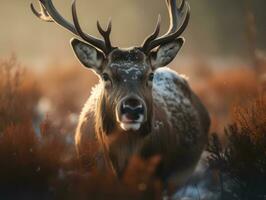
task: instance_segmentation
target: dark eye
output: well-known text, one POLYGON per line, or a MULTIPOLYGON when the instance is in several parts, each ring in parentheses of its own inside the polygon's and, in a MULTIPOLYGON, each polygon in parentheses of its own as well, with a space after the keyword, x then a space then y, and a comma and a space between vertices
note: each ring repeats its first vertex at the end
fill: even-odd
POLYGON ((150 73, 148 79, 149 81, 153 81, 154 77, 154 73, 150 73))
POLYGON ((109 81, 110 79, 108 74, 107 73, 103 73, 102 75, 102 79, 105 81, 109 81))

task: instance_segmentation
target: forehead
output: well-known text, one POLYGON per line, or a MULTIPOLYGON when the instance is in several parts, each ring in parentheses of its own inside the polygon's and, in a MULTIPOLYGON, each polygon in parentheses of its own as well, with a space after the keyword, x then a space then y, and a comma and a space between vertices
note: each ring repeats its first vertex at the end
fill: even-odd
POLYGON ((148 66, 146 62, 146 57, 144 53, 137 49, 122 50, 118 49, 119 50, 116 50, 110 54, 108 66, 113 74, 120 77, 121 78, 127 80, 129 79, 134 80, 140 79, 147 71, 148 70, 148 66))

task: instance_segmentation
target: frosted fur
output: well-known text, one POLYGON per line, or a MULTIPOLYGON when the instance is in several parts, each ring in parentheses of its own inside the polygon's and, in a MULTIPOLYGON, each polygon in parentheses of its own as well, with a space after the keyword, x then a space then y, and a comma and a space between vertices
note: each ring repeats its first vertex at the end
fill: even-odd
MULTIPOLYGON (((100 76, 105 73, 110 77, 109 81, 101 78, 99 83, 92 89, 91 94, 82 111, 77 129, 75 141, 78 153, 84 166, 88 166, 89 148, 89 144, 94 142, 98 144, 100 149, 97 153, 97 159, 94 159, 98 167, 110 166, 119 177, 123 174, 129 160, 135 154, 148 158, 155 154, 161 155, 163 159, 161 169, 156 175, 170 183, 171 182, 176 186, 183 185, 196 166, 207 139, 208 131, 210 122, 208 113, 200 101, 190 88, 188 82, 188 78, 166 67, 156 69, 152 65, 150 59, 138 49, 133 49, 125 50, 117 49, 112 52, 104 63, 103 71, 98 74, 100 76), (120 111, 124 99, 132 97, 142 100, 145 111, 136 123, 130 123, 120 111), (107 165, 101 164, 105 155, 107 165), (153 79, 150 78, 152 74, 153 79)), ((163 49, 168 52, 167 47, 163 49)))
MULTIPOLYGON (((181 75, 170 69, 165 67, 156 70, 153 83, 153 103, 164 110, 167 115, 167 121, 172 125, 174 129, 179 130, 183 130, 187 132, 186 136, 184 137, 183 142, 188 143, 192 143, 198 138, 197 136, 199 131, 196 127, 199 127, 199 124, 197 114, 194 108, 191 104, 190 100, 184 93, 181 87, 188 87, 187 80, 189 79, 183 75, 181 75), (191 124, 195 124, 195 131, 190 129, 186 131, 186 120, 189 120, 191 124), (184 119, 184 113, 185 113, 188 119, 184 119)), ((91 95, 84 107, 81 115, 81 119, 85 116, 87 112, 95 112, 98 100, 103 90, 103 83, 99 82, 92 90, 91 95)), ((163 127, 163 122, 159 121, 155 119, 153 123, 153 127, 158 129, 163 127)))
MULTIPOLYGON (((161 68, 157 70, 156 71, 153 83, 153 101, 165 110, 168 115, 169 119, 171 119, 171 111, 168 106, 175 105, 179 103, 181 103, 181 96, 184 96, 176 85, 173 80, 175 79, 179 81, 180 83, 187 84, 188 77, 181 75, 170 69, 165 67, 166 68, 161 68)), ((82 113, 83 117, 88 111, 92 111, 94 112, 96 108, 97 102, 104 88, 102 81, 92 88, 90 96, 88 100, 84 106, 82 113)), ((182 102, 188 105, 190 104, 188 99, 184 98, 183 97, 182 102)))
POLYGON ((132 61, 124 61, 124 62, 112 64, 111 63, 110 68, 114 69, 120 72, 120 74, 124 77, 123 79, 124 82, 126 82, 128 81, 128 77, 130 77, 131 80, 135 80, 139 79, 139 78, 144 72, 147 68, 147 66, 143 65, 140 68, 140 64, 137 64, 132 61), (129 74, 130 76, 128 76, 129 74), (124 76, 123 75, 124 73, 124 76))
POLYGON ((167 115, 168 119, 166 120, 172 125, 175 130, 181 130, 186 133, 181 139, 183 143, 190 144, 194 143, 198 139, 200 131, 197 127, 200 127, 199 120, 195 109, 190 100, 188 95, 185 94, 187 89, 190 89, 187 82, 188 78, 183 75, 181 75, 170 69, 165 67, 166 68, 161 68, 156 71, 154 79, 153 88, 153 102, 163 109, 167 115), (186 126, 187 121, 190 121, 191 124, 194 124, 194 129, 188 128, 186 126), (183 117, 186 116, 186 119, 183 117))
POLYGON ((159 21, 155 32, 146 39, 142 46, 125 49, 113 46, 110 39, 111 23, 107 26, 107 30, 103 30, 98 22, 97 26, 102 38, 100 39, 84 33, 80 29, 75 11, 75 1, 72 10, 74 24, 68 22, 53 8, 51 0, 42 5, 40 14, 32 5, 33 14, 46 21, 54 21, 84 40, 74 39, 70 40, 72 47, 78 59, 84 66, 93 70, 100 78, 100 83, 93 88, 90 96, 81 113, 75 137, 76 148, 82 168, 87 170, 96 168, 101 172, 112 170, 118 177, 122 177, 133 155, 138 155, 144 160, 160 154, 161 159, 155 174, 165 185, 177 188, 184 184, 194 170, 206 143, 210 122, 208 113, 197 96, 193 93, 184 77, 167 68, 156 70, 156 69, 167 66, 176 56, 185 40, 180 37, 186 27, 190 16, 188 3, 182 0, 180 8, 176 8, 175 0, 166 1, 170 16, 170 24, 169 31, 159 38, 159 21), (126 101, 132 107, 122 108, 126 101), (127 119, 123 122, 123 114, 127 119), (138 108, 139 103, 142 107, 138 108), (179 22, 184 16, 185 18, 179 22))
POLYGON ((177 79, 181 82, 185 84, 186 80, 181 76, 172 70, 168 68, 161 68, 156 71, 153 84, 153 97, 154 103, 158 104, 164 109, 167 114, 169 122, 170 121, 171 121, 172 116, 170 107, 174 105, 178 103, 180 104, 181 99, 180 96, 183 96, 182 95, 176 86, 176 85, 173 80, 176 78, 177 79))

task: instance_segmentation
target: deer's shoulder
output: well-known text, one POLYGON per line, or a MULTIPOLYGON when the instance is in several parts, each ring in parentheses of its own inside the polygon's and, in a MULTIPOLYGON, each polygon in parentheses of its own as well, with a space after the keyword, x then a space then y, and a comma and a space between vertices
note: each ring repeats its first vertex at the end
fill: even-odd
POLYGON ((179 74, 176 72, 166 67, 156 70, 154 78, 153 89, 153 96, 155 103, 156 103, 168 106, 174 106, 181 103, 189 103, 190 95, 190 89, 187 80, 188 79, 185 75, 179 74))
POLYGON ((181 75, 172 70, 168 68, 163 68, 156 71, 154 78, 153 89, 153 100, 157 107, 161 108, 167 115, 167 121, 171 122, 172 126, 177 130, 181 130, 185 129, 185 124, 187 124, 187 120, 197 123, 197 112, 194 107, 191 98, 192 93, 187 81, 187 78, 183 75, 181 75))

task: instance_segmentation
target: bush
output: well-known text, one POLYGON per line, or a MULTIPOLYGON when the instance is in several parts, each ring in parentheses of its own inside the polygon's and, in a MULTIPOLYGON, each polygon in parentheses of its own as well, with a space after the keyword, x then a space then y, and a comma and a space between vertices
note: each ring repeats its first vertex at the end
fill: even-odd
MULTIPOLYGON (((96 82, 96 78, 89 80, 86 74, 77 68, 53 68, 43 73, 41 78, 34 74, 27 71, 18 64, 16 59, 13 55, 11 59, 0 61, 0 168, 0 198, 7 199, 130 199, 162 199, 163 188, 162 183, 152 176, 160 158, 156 156, 145 161, 135 156, 131 159, 125 174, 119 182, 112 172, 102 172, 93 168, 89 171, 81 168, 75 150, 73 139, 77 113, 81 110, 82 103, 89 94, 90 87, 96 82), (47 111, 50 117, 44 118, 47 111), (37 109, 41 107, 51 109, 37 109)), ((265 183, 266 121, 266 99, 262 97, 247 108, 237 108, 233 115, 235 123, 226 128, 227 142, 224 149, 218 137, 214 135, 210 141, 209 149, 210 155, 208 161, 211 168, 220 171, 219 175, 223 199, 263 199, 265 193, 262 187, 265 183)), ((206 85, 198 92, 205 101, 210 112, 216 116, 221 127, 225 122, 224 117, 228 118, 229 108, 236 99, 245 99, 244 104, 247 100, 247 93, 250 97, 257 92, 257 78, 250 70, 229 70, 224 73, 215 74, 205 71, 201 76, 207 76, 206 85)))
MULTIPOLYGON (((37 108, 38 102, 44 94, 49 97, 53 98, 53 95, 49 96, 43 87, 36 83, 36 76, 28 72, 18 64, 16 59, 13 55, 11 58, 0 63, 0 89, 1 93, 0 100, 0 180, 0 198, 9 199, 100 199, 161 199, 161 189, 160 182, 153 179, 152 176, 159 159, 155 157, 147 161, 143 161, 136 157, 132 158, 130 166, 127 170, 121 182, 110 172, 103 173, 96 170, 86 171, 81 169, 76 155, 73 140, 73 133, 67 135, 62 125, 54 124, 52 119, 41 120, 37 108)), ((74 101, 61 102, 57 101, 59 109, 57 117, 63 117, 68 112, 68 108, 75 113, 77 103, 74 101)), ((74 82, 77 87, 78 83, 72 80, 74 74, 66 70, 58 79, 52 79, 57 82, 61 80, 61 84, 65 84, 66 80, 72 86, 70 91, 74 91, 73 81, 74 82)), ((71 94, 69 93, 69 88, 64 90, 62 94, 71 94)), ((69 95, 66 98, 71 99, 69 95)))
POLYGON ((266 198, 266 192, 265 188, 266 182, 266 96, 264 95, 256 100, 246 107, 237 108, 235 112, 235 123, 229 126, 224 130, 227 138, 227 143, 224 149, 222 147, 217 135, 213 135, 208 149, 210 153, 208 161, 211 168, 220 171, 221 191, 221 199, 239 199, 243 200, 258 199, 258 200, 266 198))
POLYGON ((237 68, 233 66, 231 68, 227 69, 214 73, 210 76, 203 78, 203 82, 195 84, 195 90, 205 104, 212 117, 212 126, 211 130, 215 132, 222 132, 225 126, 232 121, 231 112, 232 108, 236 105, 246 105, 248 101, 252 99, 258 92, 259 87, 258 78, 252 69, 241 67, 237 68))
POLYGON ((0 93, 1 91, 0 100, 0 133, 7 127, 13 124, 20 123, 24 121, 28 121, 36 118, 36 106, 39 99, 41 95, 40 94, 38 86, 33 78, 34 76, 21 67, 16 60, 15 56, 11 56, 8 60, 4 60, 0 61, 0 93))

